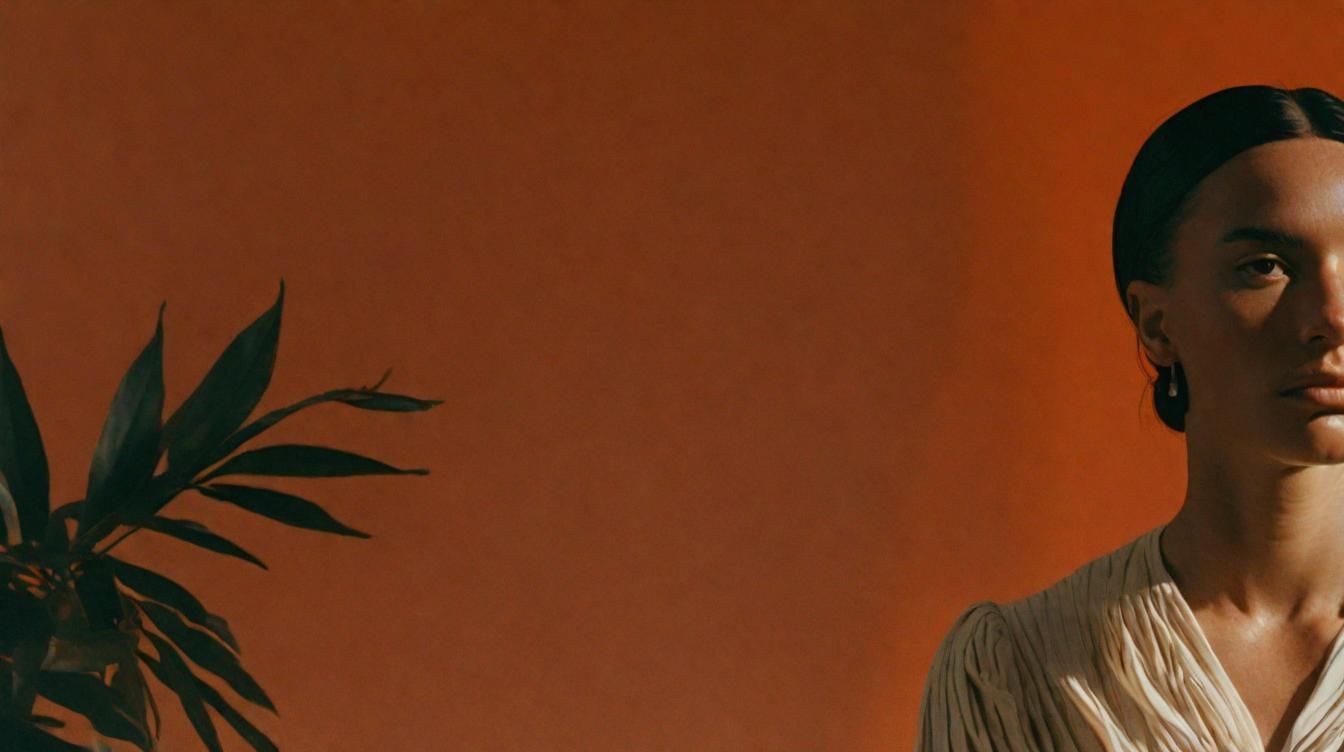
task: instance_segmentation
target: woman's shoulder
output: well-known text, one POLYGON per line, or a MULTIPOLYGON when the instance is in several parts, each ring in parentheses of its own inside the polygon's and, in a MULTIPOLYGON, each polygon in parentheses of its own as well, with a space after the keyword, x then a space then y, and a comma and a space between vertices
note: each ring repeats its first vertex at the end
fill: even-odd
POLYGON ((925 691, 940 694, 950 690, 963 689, 967 677, 973 677, 978 696, 993 703, 1012 702, 1009 679, 1015 675, 1019 651, 1015 647, 1011 627, 1005 616, 1003 605, 991 600, 982 600, 965 607, 955 618, 936 648, 925 691))
POLYGON ((1029 716, 1030 709, 1040 704, 1025 698, 1017 650, 1001 604, 986 600, 973 603, 959 613, 937 647, 924 685, 916 741, 916 752, 931 752, 955 749, 1025 750, 1034 748, 1029 742, 1038 723, 1029 716))
POLYGON ((1010 627, 1005 617, 1004 604, 991 600, 981 600, 966 606, 954 619, 941 641, 936 652, 945 658, 977 661, 991 654, 984 649, 993 648, 996 655, 1003 656, 1005 650, 1011 650, 1011 640, 1010 627))
POLYGON ((1010 626, 1005 618, 1002 605, 989 599, 970 604, 959 613, 945 633, 935 651, 927 684, 936 689, 946 683, 963 682, 966 675, 973 675, 986 692, 992 694, 1003 689, 1007 679, 1013 671, 1017 651, 1014 646, 1010 626))
POLYGON ((1036 749, 1031 740, 1042 736, 1071 737, 1056 706, 1055 687, 1063 676, 1078 682, 1095 683, 1097 659, 1111 622, 1128 608, 1127 594, 1147 594, 1156 575, 1153 569, 1158 529, 1151 530, 1086 562, 1051 585, 1021 598, 1005 601, 982 600, 971 603, 957 614, 935 651, 921 703, 918 750, 971 749, 1036 749))

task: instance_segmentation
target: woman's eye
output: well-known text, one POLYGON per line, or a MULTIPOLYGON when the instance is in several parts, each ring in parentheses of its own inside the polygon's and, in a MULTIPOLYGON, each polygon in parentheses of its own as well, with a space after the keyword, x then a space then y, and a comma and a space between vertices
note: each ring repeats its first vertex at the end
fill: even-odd
POLYGON ((1275 267, 1283 268, 1281 262, 1273 258, 1266 257, 1253 260, 1239 267, 1244 270, 1250 269, 1254 276, 1279 276, 1277 275, 1271 275, 1275 267))

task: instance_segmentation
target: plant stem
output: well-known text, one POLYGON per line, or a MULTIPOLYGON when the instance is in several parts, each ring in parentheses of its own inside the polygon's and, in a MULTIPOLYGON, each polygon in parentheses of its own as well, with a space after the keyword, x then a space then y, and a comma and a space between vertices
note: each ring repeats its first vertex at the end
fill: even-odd
POLYGON ((143 529, 141 525, 137 525, 132 527, 118 538, 110 543, 100 551, 93 552, 92 558, 101 557, 122 541, 139 530, 143 529))

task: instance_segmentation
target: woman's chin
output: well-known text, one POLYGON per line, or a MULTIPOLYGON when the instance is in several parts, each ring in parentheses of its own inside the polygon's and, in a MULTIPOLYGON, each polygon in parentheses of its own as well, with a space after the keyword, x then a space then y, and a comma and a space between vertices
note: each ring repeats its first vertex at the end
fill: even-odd
POLYGON ((1298 452, 1307 464, 1333 464, 1344 463, 1344 410, 1332 408, 1322 410, 1311 416, 1298 442, 1300 448, 1298 452))

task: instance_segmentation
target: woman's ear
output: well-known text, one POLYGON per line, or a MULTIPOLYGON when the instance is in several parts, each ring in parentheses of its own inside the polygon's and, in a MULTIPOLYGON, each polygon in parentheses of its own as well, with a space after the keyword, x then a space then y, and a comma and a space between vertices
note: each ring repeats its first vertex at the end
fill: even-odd
POLYGON ((1167 367, 1179 359, 1173 343, 1167 334, 1165 317, 1168 301, 1168 291, 1166 287, 1143 280, 1135 280, 1130 282, 1126 289, 1127 308, 1131 319, 1135 324, 1141 342, 1153 362, 1167 367))

